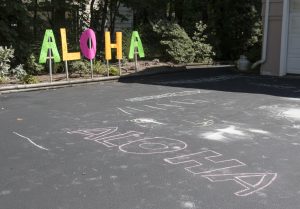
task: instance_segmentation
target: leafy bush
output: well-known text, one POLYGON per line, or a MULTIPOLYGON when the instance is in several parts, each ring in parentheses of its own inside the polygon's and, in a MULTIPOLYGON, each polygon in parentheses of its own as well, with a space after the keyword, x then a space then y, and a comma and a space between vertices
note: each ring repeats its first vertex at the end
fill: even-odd
POLYGON ((118 76, 119 74, 119 69, 115 67, 111 66, 110 69, 110 73, 109 71, 110 76, 118 76))
POLYGON ((262 48, 262 44, 263 43, 259 42, 255 44, 250 48, 249 48, 245 54, 248 59, 253 63, 256 62, 256 61, 261 59, 262 48))
POLYGON ((217 52, 217 58, 223 60, 234 60, 238 59, 241 54, 245 54, 253 45, 259 38, 257 31, 261 30, 261 27, 259 23, 261 19, 261 1, 245 0, 241 1, 233 0, 213 0, 208 2, 208 24, 211 31, 211 37, 213 41, 214 48, 217 52))
POLYGON ((164 47, 166 55, 168 58, 176 63, 190 63, 194 61, 195 57, 195 52, 193 47, 193 43, 191 39, 187 34, 184 29, 180 27, 177 23, 175 23, 164 21, 159 21, 158 23, 153 26, 153 30, 158 34, 159 34, 161 39, 160 44, 164 47))
MULTIPOLYGON (((94 69, 93 69, 95 74, 106 76, 107 74, 107 66, 100 61, 96 61, 94 65, 94 69)), ((110 70, 109 74, 112 76, 118 76, 119 74, 119 69, 113 66, 110 66, 110 70)))
POLYGON ((193 42, 193 47, 195 51, 195 62, 202 63, 210 64, 213 62, 213 58, 215 55, 215 51, 214 53, 213 48, 208 42, 208 37, 205 33, 206 29, 207 29, 207 25, 203 24, 202 20, 198 23, 196 23, 196 29, 192 38, 193 42))
POLYGON ((94 65, 93 73, 94 72, 96 74, 101 75, 105 75, 107 71, 106 66, 104 64, 103 65, 101 61, 96 61, 94 65))
POLYGON ((0 77, 2 81, 7 80, 9 76, 12 76, 18 78, 16 79, 20 79, 28 74, 26 72, 23 68, 23 65, 19 65, 14 68, 11 67, 11 62, 13 58, 14 60, 14 51, 16 51, 12 48, 9 48, 0 46, 0 77))
POLYGON ((19 65, 16 67, 11 69, 10 72, 11 76, 12 76, 20 80, 22 80, 27 74, 23 67, 23 65, 19 65))
POLYGON ((0 17, 0 45, 8 46, 12 46, 15 50, 15 54, 16 56, 14 60, 19 63, 23 63, 26 59, 29 49, 29 44, 33 39, 32 34, 32 30, 30 26, 33 20, 33 16, 28 10, 27 4, 30 1, 26 1, 14 0, 12 1, 2 0, 0 4, 0 10, 1 8, 0 17))
POLYGON ((81 76, 84 74, 87 74, 90 70, 89 63, 85 61, 81 61, 81 60, 79 61, 75 61, 71 63, 71 67, 69 72, 70 74, 77 73, 81 76))
POLYGON ((143 45, 145 54, 147 59, 153 59, 158 58, 163 59, 163 57, 165 54, 165 48, 160 44, 161 38, 160 34, 156 33, 153 29, 153 26, 150 24, 141 24, 137 29, 138 33, 139 32, 143 45))
POLYGON ((25 71, 29 74, 32 75, 36 75, 40 73, 44 70, 44 66, 38 63, 37 64, 36 58, 34 54, 30 54, 26 61, 25 65, 24 66, 25 71))
POLYGON ((11 61, 14 57, 14 50, 13 48, 9 48, 0 46, 0 78, 7 78, 5 77, 9 76, 10 72, 9 73, 11 66, 11 61))
POLYGON ((5 83, 5 82, 7 79, 3 77, 0 77, 0 84, 5 83))
POLYGON ((34 76, 30 75, 27 75, 23 76, 21 79, 20 77, 20 81, 26 84, 34 84, 39 83, 39 80, 34 76))
POLYGON ((256 61, 261 59, 262 45, 263 34, 262 27, 262 21, 260 21, 255 24, 255 28, 252 36, 248 43, 249 45, 247 50, 245 53, 245 54, 251 62, 256 62, 256 61))
POLYGON ((60 62, 58 63, 54 63, 53 68, 53 73, 61 73, 65 72, 65 62, 60 62))

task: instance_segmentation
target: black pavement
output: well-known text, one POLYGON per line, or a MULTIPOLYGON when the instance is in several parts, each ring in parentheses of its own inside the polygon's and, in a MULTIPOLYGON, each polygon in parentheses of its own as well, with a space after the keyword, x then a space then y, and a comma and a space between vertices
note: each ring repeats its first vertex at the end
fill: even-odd
POLYGON ((244 75, 221 69, 219 70, 194 70, 178 73, 135 78, 122 79, 118 82, 104 82, 99 84, 52 90, 4 95, 0 95, 0 209, 7 209, 300 209, 300 78, 280 78, 244 75))

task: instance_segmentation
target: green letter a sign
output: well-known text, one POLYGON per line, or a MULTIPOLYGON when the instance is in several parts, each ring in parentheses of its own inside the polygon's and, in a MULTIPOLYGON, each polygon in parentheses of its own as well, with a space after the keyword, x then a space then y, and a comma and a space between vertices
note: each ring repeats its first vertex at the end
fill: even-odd
POLYGON ((137 52, 140 58, 144 58, 145 56, 144 50, 141 39, 140 38, 139 33, 136 31, 135 30, 132 34, 130 48, 129 57, 128 55, 129 59, 134 59, 135 48, 136 49, 137 47, 137 52))
POLYGON ((55 40, 54 34, 52 30, 48 29, 49 30, 46 30, 43 42, 42 47, 40 54, 39 63, 43 64, 46 63, 48 55, 49 49, 52 51, 51 55, 53 58, 55 63, 56 62, 60 62, 61 60, 57 47, 55 40))

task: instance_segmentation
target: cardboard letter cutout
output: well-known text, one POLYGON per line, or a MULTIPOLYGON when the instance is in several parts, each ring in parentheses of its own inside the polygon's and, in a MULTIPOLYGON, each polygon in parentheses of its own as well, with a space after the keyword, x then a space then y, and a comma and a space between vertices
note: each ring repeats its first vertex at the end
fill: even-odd
POLYGON ((68 50, 66 34, 66 30, 65 28, 61 28, 60 30, 61 36, 62 49, 62 53, 63 61, 80 60, 81 58, 80 52, 69 53, 68 50))
POLYGON ((106 60, 111 60, 112 58, 112 54, 111 52, 112 48, 116 48, 117 50, 117 59, 120 60, 123 58, 122 53, 122 34, 121 32, 117 32, 116 35, 116 44, 112 44, 111 41, 110 32, 105 32, 105 56, 106 60))
POLYGON ((45 33, 43 42, 41 50, 39 59, 39 63, 42 64, 46 63, 48 56, 49 50, 51 50, 51 55, 54 60, 54 62, 60 62, 61 60, 57 47, 53 31, 51 29, 47 29, 45 33))
POLYGON ((96 37, 95 32, 91 29, 86 29, 82 34, 80 38, 80 46, 82 53, 87 59, 91 60, 95 58, 96 54, 96 50, 97 46, 96 41, 96 37), (88 43, 91 39, 91 47, 89 47, 89 43, 88 43))
POLYGON ((137 51, 140 58, 144 58, 145 56, 144 50, 141 39, 140 38, 139 33, 136 31, 134 31, 131 38, 130 50, 129 55, 129 59, 134 59, 135 48, 137 48, 137 51))

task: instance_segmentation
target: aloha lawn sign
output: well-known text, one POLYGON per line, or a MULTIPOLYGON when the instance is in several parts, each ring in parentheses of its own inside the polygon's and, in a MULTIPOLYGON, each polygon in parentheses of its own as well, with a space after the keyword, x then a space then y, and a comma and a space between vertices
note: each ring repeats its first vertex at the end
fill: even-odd
MULTIPOLYGON (((63 60, 66 64, 66 68, 67 80, 68 78, 68 68, 67 61, 81 60, 81 54, 90 61, 91 65, 91 74, 93 79, 93 60, 96 56, 97 50, 97 43, 96 36, 95 32, 91 29, 87 29, 81 34, 80 41, 80 46, 81 52, 68 52, 66 28, 61 28, 60 31, 62 48, 62 60, 60 55, 58 49, 53 31, 52 29, 47 29, 45 33, 42 45, 39 59, 39 63, 45 64, 49 59, 50 79, 52 83, 52 60, 56 63, 62 62, 60 61, 63 60)), ((116 43, 111 43, 111 36, 110 32, 105 32, 105 58, 107 62, 107 66, 109 70, 109 61, 112 60, 112 49, 116 49, 116 59, 120 62, 123 58, 122 32, 116 32, 116 43)), ((145 55, 143 45, 140 37, 138 31, 133 31, 131 39, 130 48, 128 58, 133 59, 137 62, 137 56, 144 59, 145 55)))

